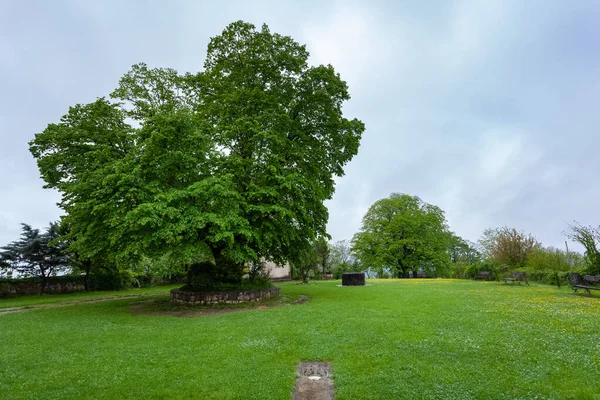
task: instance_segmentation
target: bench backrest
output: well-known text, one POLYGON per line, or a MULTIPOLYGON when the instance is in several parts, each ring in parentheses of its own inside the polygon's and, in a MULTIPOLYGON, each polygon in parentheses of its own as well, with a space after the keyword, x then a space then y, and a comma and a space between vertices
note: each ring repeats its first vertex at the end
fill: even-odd
POLYGON ((585 284, 582 276, 578 273, 569 273, 568 276, 570 282, 572 286, 585 284))
POLYGON ((487 271, 483 271, 478 274, 482 277, 489 277, 491 273, 487 271))
POLYGON ((586 275, 582 278, 586 281, 591 282, 600 282, 600 275, 593 276, 591 275, 586 275))
POLYGON ((519 280, 520 280, 524 279, 526 276, 526 272, 518 271, 512 271, 510 275, 519 280))

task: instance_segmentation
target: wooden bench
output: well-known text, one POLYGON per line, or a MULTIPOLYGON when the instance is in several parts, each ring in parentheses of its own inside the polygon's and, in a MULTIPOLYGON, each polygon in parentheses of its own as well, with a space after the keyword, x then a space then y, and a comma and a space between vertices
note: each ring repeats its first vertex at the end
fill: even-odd
POLYGON ((527 272, 516 271, 512 271, 510 277, 505 277, 504 279, 504 283, 513 282, 513 284, 517 283, 520 285, 522 281, 523 282, 525 282, 528 286, 529 284, 527 280, 526 273, 527 272))
POLYGON ((481 271, 481 272, 475 275, 474 275, 473 279, 476 280, 492 280, 492 276, 490 272, 486 271, 481 271))
POLYGON ((600 275, 592 276, 594 275, 586 275, 582 277, 579 273, 573 273, 569 275, 569 279, 574 293, 577 293, 578 289, 582 289, 586 290, 590 294, 591 294, 590 290, 600 290, 600 286, 597 286, 598 283, 600 283, 600 275))

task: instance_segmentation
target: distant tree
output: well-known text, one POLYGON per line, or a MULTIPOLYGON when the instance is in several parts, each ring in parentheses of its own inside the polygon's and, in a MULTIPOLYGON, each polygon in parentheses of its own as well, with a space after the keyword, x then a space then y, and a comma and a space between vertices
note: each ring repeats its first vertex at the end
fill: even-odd
POLYGON ((314 247, 311 247, 303 252, 299 253, 296 257, 292 262, 292 266, 297 272, 299 276, 303 283, 308 283, 310 275, 320 274, 320 262, 319 257, 316 252, 314 247))
POLYGON ((12 270, 10 262, 7 261, 0 258, 0 278, 8 278, 12 277, 12 270))
POLYGON ((583 226, 576 222, 573 223, 575 224, 569 225, 569 230, 566 232, 566 236, 570 239, 581 244, 585 249, 584 257, 587 266, 586 271, 590 274, 600 274, 600 253, 599 249, 600 245, 600 228, 595 228, 591 226, 583 226))
POLYGON ((314 245, 314 249, 318 259, 321 269, 322 279, 325 279, 326 272, 330 270, 331 250, 330 246, 327 240, 321 235, 316 241, 314 245))
POLYGON ((477 245, 474 243, 464 239, 457 235, 451 232, 449 242, 449 253, 451 262, 454 263, 474 264, 481 261, 482 257, 481 253, 477 249, 477 245))
POLYGON ((450 257, 448 252, 450 237, 444 213, 439 207, 425 203, 418 197, 405 194, 394 194, 389 197, 378 201, 372 205, 362 220, 362 226, 359 232, 355 234, 352 240, 352 248, 363 266, 369 266, 376 269, 393 268, 399 277, 408 277, 411 270, 415 276, 420 268, 425 270, 430 274, 441 274, 449 267, 450 257))
POLYGON ((59 241, 59 231, 57 223, 50 223, 48 229, 43 233, 27 224, 22 224, 22 229, 21 238, 1 248, 3 250, 0 254, 0 263, 12 269, 25 276, 35 276, 40 278, 41 293, 44 293, 47 283, 49 277, 68 268, 68 258, 65 250, 65 246, 59 241))
POLYGON ((340 279, 342 272, 348 272, 355 271, 358 266, 355 261, 352 255, 351 244, 349 240, 341 240, 332 244, 330 262, 332 272, 335 279, 340 279))
POLYGON ((112 94, 114 102, 103 98, 86 105, 75 105, 57 124, 51 124, 29 144, 47 187, 57 189, 62 195, 61 205, 70 228, 71 249, 84 261, 107 257, 109 262, 128 268, 144 257, 157 260, 166 253, 202 274, 223 282, 239 282, 247 264, 261 259, 278 263, 301 258, 318 235, 325 235, 328 213, 324 204, 334 193, 334 177, 343 175, 343 168, 357 153, 364 125, 360 120, 344 118, 343 105, 350 97, 347 85, 331 66, 308 66, 309 52, 290 37, 271 32, 265 24, 260 30, 251 24, 240 21, 229 24, 220 35, 211 38, 203 71, 181 75, 171 68, 150 69, 144 64, 135 65, 121 80, 119 86, 112 94), (203 272, 192 265, 210 268, 203 272))
POLYGON ((308 282, 309 277, 319 275, 324 276, 325 272, 329 267, 330 255, 330 251, 328 242, 322 236, 313 242, 311 247, 301 253, 292 261, 291 266, 298 274, 304 283, 308 282))
POLYGON ((535 249, 540 247, 541 243, 532 235, 512 228, 504 227, 485 230, 479 242, 484 251, 484 256, 505 268, 520 268, 525 267, 528 255, 535 249))
POLYGON ((453 233, 450 233, 449 242, 449 248, 448 250, 451 263, 452 263, 449 276, 456 278, 463 278, 468 275, 468 271, 473 271, 476 267, 474 266, 482 261, 482 256, 475 243, 468 241, 453 233))

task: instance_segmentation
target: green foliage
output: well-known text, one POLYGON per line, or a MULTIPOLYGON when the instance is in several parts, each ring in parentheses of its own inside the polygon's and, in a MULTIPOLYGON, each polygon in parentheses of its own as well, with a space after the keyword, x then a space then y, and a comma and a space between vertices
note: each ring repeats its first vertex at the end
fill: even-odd
POLYGON ((346 272, 354 272, 358 269, 356 264, 352 263, 344 263, 336 265, 333 269, 332 274, 332 278, 335 279, 341 279, 343 273, 346 272))
POLYGON ((486 230, 479 242, 486 258, 492 260, 497 265, 504 266, 505 271, 525 267, 526 262, 528 257, 534 249, 541 247, 541 243, 532 235, 523 231, 519 231, 514 228, 502 227, 499 228, 486 230))
POLYGON ((482 254, 477 248, 476 244, 464 239, 453 233, 450 233, 449 242, 449 250, 450 260, 452 263, 475 264, 482 261, 482 254))
POLYGON ((321 257, 324 255, 328 256, 328 252, 320 252, 322 244, 317 241, 311 247, 302 253, 298 254, 296 258, 291 263, 293 269, 292 276, 295 279, 301 279, 303 283, 308 283, 309 278, 312 277, 318 276, 322 273, 321 268, 323 262, 321 257))
POLYGON ((565 251, 551 247, 540 247, 535 249, 528 255, 525 266, 528 271, 550 270, 558 272, 567 272, 572 269, 577 271, 582 270, 585 266, 585 260, 580 254, 573 252, 566 253, 565 251))
POLYGON ((449 272, 450 258, 448 252, 450 237, 444 213, 440 208, 423 202, 419 197, 393 193, 390 197, 377 201, 369 210, 363 219, 361 229, 352 239, 352 249, 363 267, 370 267, 376 270, 382 270, 390 267, 395 269, 399 276, 408 277, 409 269, 415 275, 419 269, 425 270, 429 276, 443 276, 449 272))
POLYGON ((135 286, 139 286, 139 284, 131 270, 106 270, 102 269, 100 270, 96 270, 91 273, 87 279, 88 285, 87 290, 92 291, 106 291, 121 290, 135 286))
POLYGON ((450 267, 449 274, 451 278, 465 278, 467 275, 467 268, 473 264, 469 264, 462 262, 453 262, 450 267))
POLYGON ((478 264, 469 264, 465 266, 464 271, 465 277, 470 278, 472 279, 473 277, 481 272, 482 268, 482 266, 478 264))
POLYGON ((313 246, 315 253, 317 257, 320 270, 320 278, 323 279, 325 278, 325 274, 331 272, 331 249, 330 245, 324 237, 320 236, 315 242, 313 246))
POLYGON ((482 272, 490 272, 494 279, 498 279, 502 277, 503 271, 503 267, 499 265, 492 260, 483 260, 473 264, 469 264, 465 266, 464 273, 464 277, 471 279, 476 275, 482 272))
POLYGON ((585 259, 578 253, 572 252, 566 253, 565 251, 551 247, 540 247, 535 249, 528 255, 525 268, 529 280, 559 286, 563 284, 568 284, 568 276, 569 272, 581 272, 586 268, 585 259))
POLYGON ((570 239, 579 243, 585 248, 584 256, 586 265, 585 272, 592 275, 600 275, 600 250, 598 249, 600 242, 600 228, 595 228, 591 226, 583 226, 576 222, 572 225, 569 225, 569 229, 567 235, 570 239))
POLYGON ((291 38, 270 32, 266 24, 259 31, 252 25, 240 21, 228 25, 222 34, 211 39, 203 71, 181 75, 171 68, 151 69, 144 64, 135 65, 121 80, 119 86, 111 95, 116 103, 102 98, 91 104, 73 106, 58 124, 51 124, 29 144, 47 186, 62 193, 63 222, 69 226, 70 249, 82 260, 101 259, 124 270, 138 264, 145 257, 155 261, 167 254, 181 265, 209 262, 215 263, 215 275, 224 276, 231 272, 231 282, 241 279, 245 263, 257 260, 271 260, 282 264, 301 255, 318 235, 324 235, 328 214, 323 202, 334 194, 334 176, 343 176, 343 167, 357 152, 364 125, 357 120, 343 118, 342 105, 350 98, 346 84, 331 66, 308 67, 308 51, 291 38))
POLYGON ((554 269, 539 269, 531 270, 527 269, 527 276, 528 280, 542 283, 550 285, 555 285, 559 287, 564 284, 565 285, 569 283, 568 274, 570 273, 567 271, 561 271, 554 269))
POLYGON ((22 224, 22 231, 21 238, 1 248, 3 250, 0 254, 0 263, 7 269, 11 269, 26 277, 34 276, 40 278, 40 289, 43 294, 48 278, 68 268, 68 259, 64 244, 59 239, 59 228, 57 223, 50 223, 46 231, 42 233, 37 229, 33 229, 30 225, 22 224))

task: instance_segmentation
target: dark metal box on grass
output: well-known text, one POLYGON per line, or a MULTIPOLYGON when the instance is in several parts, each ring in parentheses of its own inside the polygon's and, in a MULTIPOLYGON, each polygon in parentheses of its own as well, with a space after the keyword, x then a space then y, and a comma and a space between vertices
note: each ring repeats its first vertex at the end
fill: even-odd
POLYGON ((347 273, 342 273, 342 286, 365 286, 365 276, 364 272, 345 272, 347 273))

